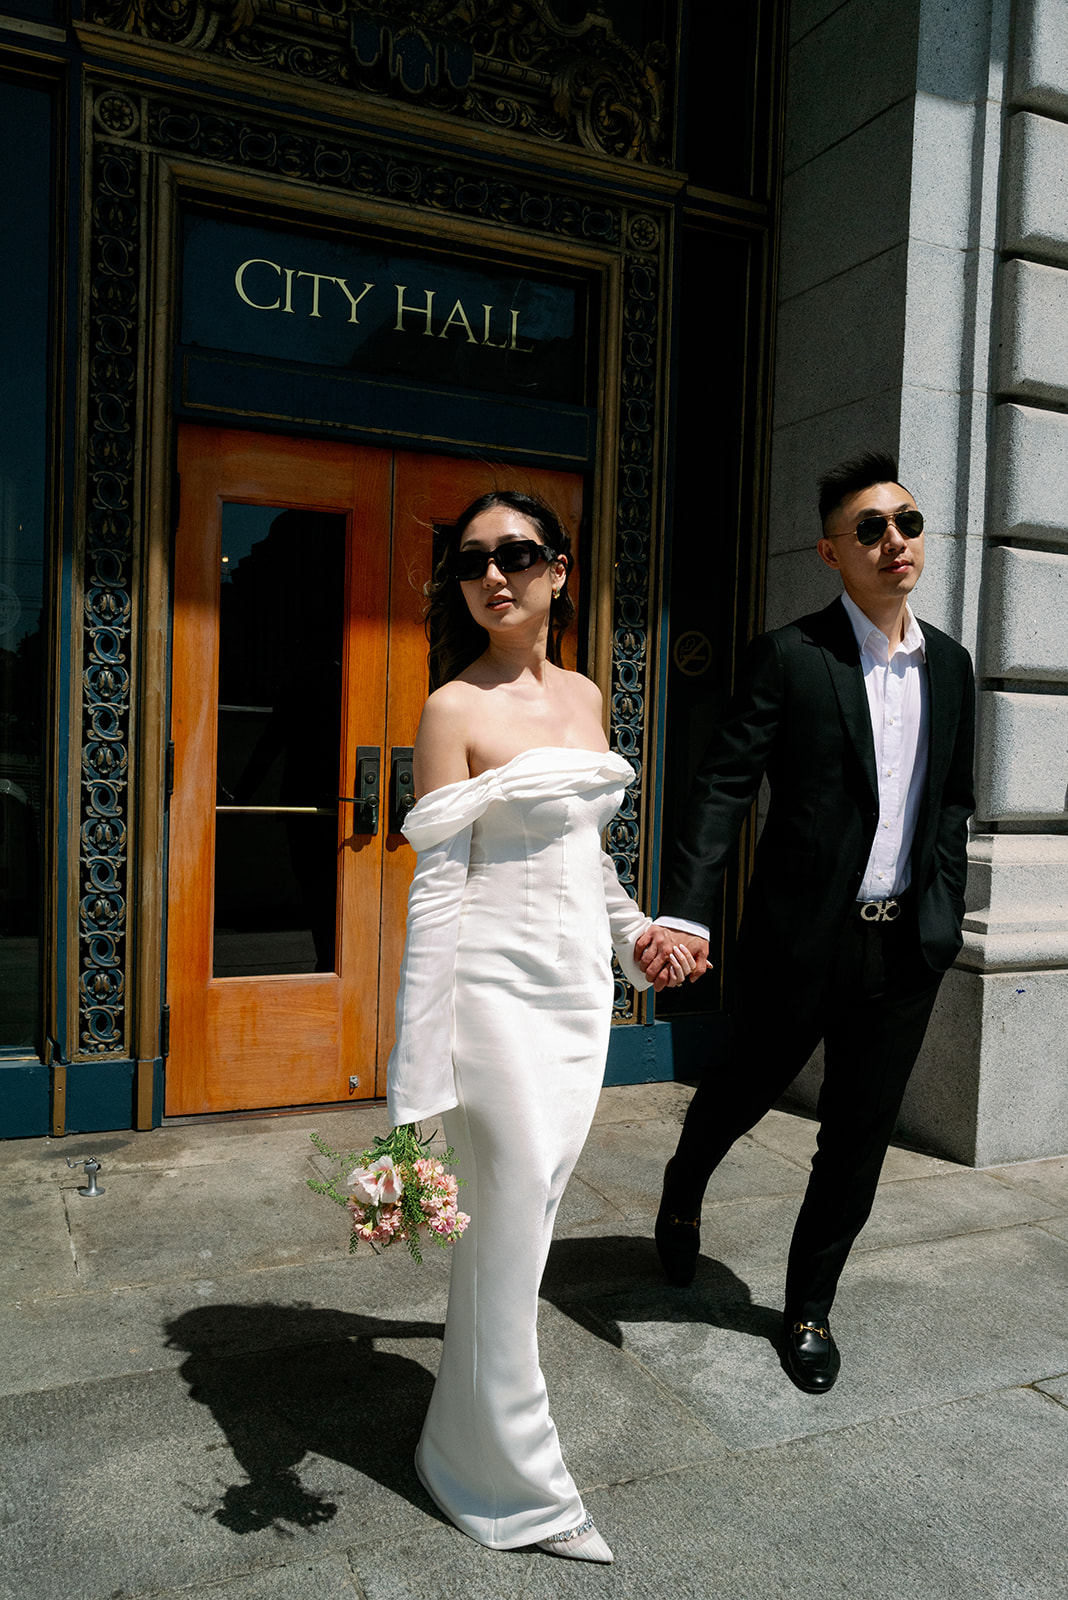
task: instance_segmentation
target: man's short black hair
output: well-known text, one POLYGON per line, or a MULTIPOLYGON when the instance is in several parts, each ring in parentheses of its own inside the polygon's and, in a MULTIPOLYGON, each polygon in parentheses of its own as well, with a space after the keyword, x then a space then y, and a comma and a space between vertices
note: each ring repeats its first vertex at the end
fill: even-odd
POLYGON ((899 483, 897 459, 888 452, 868 451, 840 463, 830 469, 818 479, 820 521, 824 524, 833 511, 849 496, 876 484, 886 482, 899 483))

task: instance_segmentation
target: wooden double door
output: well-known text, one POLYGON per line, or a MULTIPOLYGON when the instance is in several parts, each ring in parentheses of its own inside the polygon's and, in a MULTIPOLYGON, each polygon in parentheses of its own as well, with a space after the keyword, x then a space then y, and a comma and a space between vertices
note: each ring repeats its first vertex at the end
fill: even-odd
POLYGON ((383 1096, 413 854, 398 829, 412 800, 411 749, 428 686, 422 588, 430 573, 435 525, 453 519, 472 498, 494 487, 528 488, 550 500, 577 536, 583 481, 574 474, 186 425, 179 433, 181 509, 175 549, 171 736, 174 744, 174 787, 170 805, 167 997, 171 1018, 166 1100, 168 1116, 325 1103, 383 1096))

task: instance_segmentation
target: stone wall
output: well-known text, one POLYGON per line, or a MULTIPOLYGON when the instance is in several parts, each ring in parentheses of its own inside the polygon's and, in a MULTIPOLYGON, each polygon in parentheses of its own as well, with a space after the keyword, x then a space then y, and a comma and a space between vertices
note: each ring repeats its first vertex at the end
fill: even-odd
MULTIPOLYGON (((859 449, 878 446, 898 451, 902 476, 928 517, 927 566, 914 600, 918 614, 961 639, 974 653, 979 674, 978 808, 972 845, 965 951, 948 979, 903 1111, 903 1134, 977 1166, 1068 1150, 1068 385, 1068 6, 1055 0, 955 0, 951 7, 932 0, 802 0, 792 8, 773 458, 772 529, 766 621, 772 626, 832 596, 837 584, 815 557, 814 477, 825 465, 859 449)), ((818 1088, 819 1061, 807 1068, 798 1089, 810 1101, 818 1088)))

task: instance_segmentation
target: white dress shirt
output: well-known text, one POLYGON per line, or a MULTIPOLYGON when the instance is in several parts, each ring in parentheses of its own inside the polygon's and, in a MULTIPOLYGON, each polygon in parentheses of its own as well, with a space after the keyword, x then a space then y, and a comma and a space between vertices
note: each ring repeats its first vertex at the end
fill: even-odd
MULTIPOLYGON (((906 629, 902 644, 890 655, 887 637, 844 592, 841 598, 857 639, 872 729, 878 782, 879 814, 875 838, 857 896, 858 900, 881 900, 903 894, 911 880, 911 850, 921 803, 928 756, 928 691, 925 670, 925 640, 911 609, 906 605, 906 629)), ((709 927, 686 919, 660 917, 656 922, 707 939, 709 927)))
POLYGON ((857 900, 876 900, 901 895, 911 883, 911 851, 922 798, 928 758, 928 694, 923 633, 907 604, 904 640, 891 655, 887 638, 845 593, 841 598, 857 639, 872 728, 878 782, 879 816, 875 836, 857 900))

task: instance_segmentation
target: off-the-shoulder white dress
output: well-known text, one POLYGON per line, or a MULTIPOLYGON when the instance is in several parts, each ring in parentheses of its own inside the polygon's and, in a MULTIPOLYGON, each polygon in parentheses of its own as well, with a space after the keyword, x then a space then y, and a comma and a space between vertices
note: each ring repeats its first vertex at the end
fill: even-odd
POLYGON ((632 960, 633 943, 649 922, 622 887, 600 838, 634 772, 620 755, 540 747, 482 775, 435 791, 415 805, 403 830, 418 853, 397 1007, 397 1041, 388 1070, 391 1125, 442 1116, 472 1222, 454 1250, 441 1366, 417 1453, 419 1477, 454 1524, 487 1547, 520 1547, 577 1525, 586 1515, 577 1489, 564 1464, 537 1355, 537 1298, 559 1201, 586 1138, 602 1083, 613 993, 612 949, 632 983, 647 982, 632 960))

